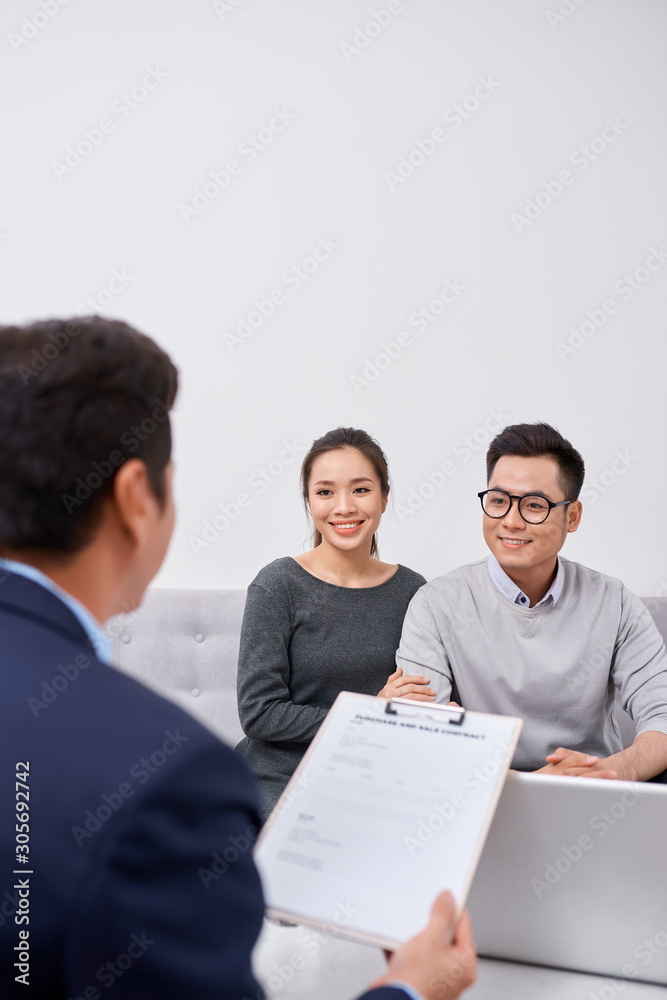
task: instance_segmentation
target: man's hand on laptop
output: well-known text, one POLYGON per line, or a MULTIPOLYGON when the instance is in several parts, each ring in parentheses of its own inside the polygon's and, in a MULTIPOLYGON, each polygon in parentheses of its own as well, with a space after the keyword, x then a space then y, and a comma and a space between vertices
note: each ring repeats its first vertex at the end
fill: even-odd
POLYGON ((605 758, 587 754, 574 750, 560 747, 546 757, 548 764, 539 769, 534 773, 598 778, 607 779, 618 779, 618 772, 605 767, 605 758))
POLYGON ((432 702, 435 698, 435 691, 428 687, 429 682, 428 678, 418 675, 404 675, 403 670, 399 667, 394 673, 389 676, 385 685, 377 697, 390 698, 407 698, 421 701, 432 702))
POLYGON ((447 943, 453 926, 456 906, 451 892, 443 892, 435 899, 429 922, 423 931, 407 942, 390 957, 386 974, 374 981, 370 988, 399 983, 403 983, 414 988, 427 1000, 454 1000, 477 979, 477 962, 471 924, 467 912, 462 913, 452 943, 447 943))

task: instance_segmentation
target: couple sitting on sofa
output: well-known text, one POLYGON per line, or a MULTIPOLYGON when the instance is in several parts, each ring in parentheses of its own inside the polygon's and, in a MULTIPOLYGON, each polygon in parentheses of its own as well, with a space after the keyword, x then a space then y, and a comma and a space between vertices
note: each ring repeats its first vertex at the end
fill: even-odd
MULTIPOLYGON (((662 639, 646 606, 619 581, 558 556, 568 534, 580 526, 584 463, 579 453, 553 428, 543 423, 507 426, 491 443, 487 456, 487 489, 480 493, 484 537, 491 555, 429 582, 412 570, 378 561, 376 533, 390 493, 387 463, 380 446, 363 431, 340 427, 315 442, 302 463, 302 494, 314 526, 314 548, 301 555, 279 559, 262 569, 249 587, 242 629, 238 676, 239 714, 246 737, 236 748, 245 755, 258 780, 263 816, 269 814, 340 690, 441 702, 454 698, 470 710, 520 716, 525 724, 512 766, 541 773, 646 780, 667 769, 667 659, 662 639), (624 750, 614 715, 615 691, 637 727, 634 743, 624 750)), ((452 526, 452 512, 443 511, 445 528, 452 526)))

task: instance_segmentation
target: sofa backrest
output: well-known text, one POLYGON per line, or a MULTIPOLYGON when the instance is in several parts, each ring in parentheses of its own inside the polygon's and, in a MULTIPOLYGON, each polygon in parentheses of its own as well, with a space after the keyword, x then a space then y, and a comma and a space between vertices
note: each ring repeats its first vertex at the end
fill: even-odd
MULTIPOLYGON (((155 588, 149 590, 139 611, 111 619, 107 624, 107 631, 113 641, 114 662, 119 668, 183 707, 219 736, 234 746, 243 736, 237 712, 236 683, 240 631, 246 590, 184 590, 155 588)), ((664 640, 667 636, 667 598, 642 598, 652 615, 664 640)), ((635 726, 617 703, 617 716, 624 744, 629 745, 635 737, 635 726)))
POLYGON ((237 711, 236 680, 240 632, 246 592, 242 590, 189 590, 149 589, 140 610, 112 618, 105 627, 113 642, 113 662, 118 668, 182 707, 232 746, 243 737, 237 711))

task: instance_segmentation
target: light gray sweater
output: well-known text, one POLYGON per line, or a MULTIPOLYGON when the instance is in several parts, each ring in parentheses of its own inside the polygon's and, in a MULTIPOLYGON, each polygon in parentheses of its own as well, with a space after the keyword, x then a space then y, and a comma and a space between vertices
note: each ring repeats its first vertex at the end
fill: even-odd
POLYGON ((647 608, 622 582, 560 557, 565 576, 562 594, 554 607, 551 599, 539 607, 527 608, 513 603, 497 589, 490 578, 486 559, 462 567, 423 586, 412 599, 406 615, 396 662, 407 673, 424 674, 437 692, 436 702, 446 702, 453 698, 470 710, 522 717, 525 723, 512 766, 529 771, 545 765, 545 756, 560 745, 605 757, 623 748, 614 714, 615 688, 620 691, 621 703, 636 724, 638 734, 651 729, 667 734, 667 656, 662 639, 647 608))

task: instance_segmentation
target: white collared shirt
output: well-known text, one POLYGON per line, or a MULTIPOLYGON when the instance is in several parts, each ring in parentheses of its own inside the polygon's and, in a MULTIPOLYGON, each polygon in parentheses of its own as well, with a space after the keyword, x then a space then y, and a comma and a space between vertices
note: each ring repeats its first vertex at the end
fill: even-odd
POLYGON ((13 560, 0 558, 0 568, 16 575, 20 575, 37 583, 58 597, 70 610, 81 624, 98 658, 107 665, 111 665, 111 642, 100 624, 82 603, 60 587, 50 578, 34 566, 13 560))
MULTIPOLYGON (((517 586, 504 571, 494 555, 490 554, 488 560, 488 569, 492 582, 501 593, 513 602, 523 607, 530 607, 530 600, 517 586)), ((534 607, 539 607, 550 599, 553 607, 557 603, 563 588, 564 576, 559 558, 557 558, 557 571, 556 576, 551 586, 545 595, 534 607)))

